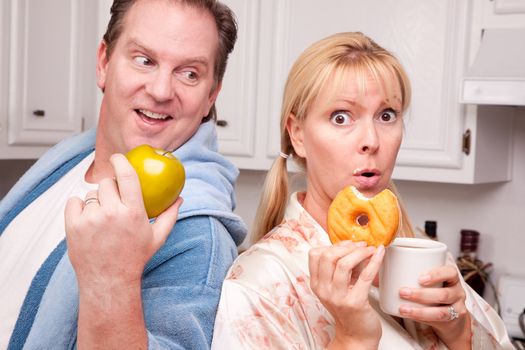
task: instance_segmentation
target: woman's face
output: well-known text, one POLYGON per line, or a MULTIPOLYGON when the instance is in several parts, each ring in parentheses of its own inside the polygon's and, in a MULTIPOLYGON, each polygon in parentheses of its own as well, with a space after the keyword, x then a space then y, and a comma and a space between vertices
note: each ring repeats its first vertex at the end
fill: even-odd
POLYGON ((306 158, 307 193, 317 201, 330 203, 338 192, 346 186, 352 185, 369 197, 376 194, 388 186, 402 138, 403 132, 403 123, 401 115, 401 92, 398 84, 392 84, 386 96, 382 86, 369 75, 365 77, 365 89, 359 89, 360 83, 352 71, 343 73, 342 84, 329 81, 321 91, 309 110, 304 121, 299 122, 292 115, 289 119, 287 127, 295 150, 298 156, 306 158))

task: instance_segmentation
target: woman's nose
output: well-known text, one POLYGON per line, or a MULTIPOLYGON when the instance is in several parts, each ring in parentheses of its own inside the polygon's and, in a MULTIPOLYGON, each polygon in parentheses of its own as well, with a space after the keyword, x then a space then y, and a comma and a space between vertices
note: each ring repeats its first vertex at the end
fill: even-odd
POLYGON ((379 138, 374 121, 365 121, 361 126, 361 136, 359 146, 359 153, 375 153, 379 147, 379 138))
POLYGON ((171 71, 163 70, 159 69, 153 73, 150 79, 146 85, 146 92, 151 96, 158 102, 164 102, 173 99, 174 95, 173 75, 171 71))

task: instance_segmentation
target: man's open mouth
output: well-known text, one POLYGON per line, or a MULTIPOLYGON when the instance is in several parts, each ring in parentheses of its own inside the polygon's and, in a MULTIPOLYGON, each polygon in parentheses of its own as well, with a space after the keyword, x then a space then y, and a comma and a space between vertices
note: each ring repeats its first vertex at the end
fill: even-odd
POLYGON ((148 111, 150 110, 138 109, 140 110, 135 110, 143 119, 151 121, 162 121, 166 120, 173 119, 170 115, 148 111))

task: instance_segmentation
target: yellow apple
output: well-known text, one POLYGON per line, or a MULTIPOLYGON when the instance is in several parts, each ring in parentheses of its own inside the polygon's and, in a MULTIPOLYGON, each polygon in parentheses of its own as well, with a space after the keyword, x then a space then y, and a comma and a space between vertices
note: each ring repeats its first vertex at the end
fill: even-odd
POLYGON ((171 152, 155 148, 147 144, 143 144, 129 151, 126 155, 126 157, 137 173, 140 182, 145 208, 149 218, 156 217, 174 203, 180 194, 184 186, 185 180, 185 171, 182 164, 171 152))

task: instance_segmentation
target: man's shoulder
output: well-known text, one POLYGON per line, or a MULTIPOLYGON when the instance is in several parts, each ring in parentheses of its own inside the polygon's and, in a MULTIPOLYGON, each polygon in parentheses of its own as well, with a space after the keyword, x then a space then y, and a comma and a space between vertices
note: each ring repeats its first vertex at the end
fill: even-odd
POLYGON ((161 273, 176 278, 178 284, 191 283, 204 284, 214 288, 219 288, 229 267, 237 255, 237 248, 228 232, 218 219, 211 216, 193 216, 178 221, 165 243, 146 266, 146 276, 151 272, 155 274, 161 273))
POLYGON ((171 233, 166 242, 169 246, 170 244, 181 245, 192 248, 197 247, 200 249, 208 249, 212 250, 218 248, 218 246, 235 247, 235 245, 226 227, 222 224, 220 220, 213 216, 209 215, 200 215, 196 216, 191 216, 177 221, 171 233))

